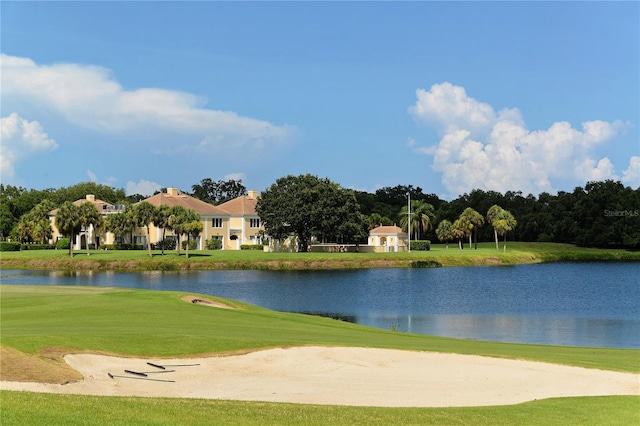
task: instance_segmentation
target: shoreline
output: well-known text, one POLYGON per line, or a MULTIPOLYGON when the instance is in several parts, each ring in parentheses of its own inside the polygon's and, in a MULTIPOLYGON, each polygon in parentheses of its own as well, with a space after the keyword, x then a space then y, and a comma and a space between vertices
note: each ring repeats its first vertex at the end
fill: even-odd
POLYGON ((573 263, 612 262, 640 262, 640 251, 616 249, 601 249, 579 248, 574 246, 539 243, 514 243, 515 248, 505 252, 492 249, 485 242, 485 247, 476 250, 438 247, 429 251, 385 253, 273 253, 242 251, 194 251, 188 259, 182 254, 154 252, 151 258, 143 251, 92 251, 88 257, 85 251, 75 251, 73 258, 63 252, 54 250, 7 252, 0 253, 0 270, 10 269, 135 272, 142 271, 231 270, 336 270, 390 268, 417 268, 483 266, 510 266, 528 264, 569 262, 573 263))

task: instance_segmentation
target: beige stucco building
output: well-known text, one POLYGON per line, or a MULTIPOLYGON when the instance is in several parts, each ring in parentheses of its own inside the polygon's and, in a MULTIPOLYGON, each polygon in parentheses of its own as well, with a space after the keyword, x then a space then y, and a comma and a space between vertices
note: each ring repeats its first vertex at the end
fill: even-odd
MULTIPOLYGON (((164 205, 171 207, 178 205, 195 211, 200 215, 203 229, 196 239, 197 249, 205 249, 207 239, 218 239, 222 241, 222 249, 229 250, 239 250, 243 244, 260 244, 263 227, 255 209, 258 195, 258 191, 249 191, 247 195, 239 197, 217 206, 202 201, 181 192, 176 188, 168 188, 166 193, 160 193, 143 200, 157 207, 164 205)), ((75 249, 85 248, 86 241, 100 245, 116 243, 116 236, 110 232, 96 231, 92 229, 84 230, 75 238, 73 245, 75 249)), ((85 199, 78 200, 73 203, 78 206, 88 201, 93 203, 98 211, 104 216, 125 211, 125 206, 116 206, 101 200, 96 200, 94 195, 87 195, 85 199)), ((147 233, 146 228, 136 228, 132 234, 134 244, 147 245, 147 233)), ((163 229, 151 224, 149 228, 149 236, 151 244, 155 244, 162 240, 163 229)), ((55 224, 57 209, 50 212, 49 216, 53 231, 53 242, 62 237, 55 224)), ((165 238, 175 237, 173 231, 166 229, 165 238)), ((131 243, 128 236, 122 236, 127 240, 117 242, 131 243)), ((180 241, 186 241, 186 235, 182 235, 180 241)))
POLYGON ((395 225, 393 226, 378 226, 370 231, 368 239, 368 245, 371 246, 382 248, 380 251, 390 252, 397 251, 407 251, 407 241, 408 237, 406 232, 403 232, 401 228, 395 225))
MULTIPOLYGON (((104 244, 115 244, 115 234, 101 230, 97 230, 90 226, 89 229, 82 229, 80 233, 75 236, 73 243, 74 249, 81 249, 86 247, 86 242, 95 243, 97 247, 104 244)), ((126 206, 122 205, 114 205, 104 201, 95 198, 94 194, 88 194, 84 199, 80 199, 73 202, 74 205, 79 206, 87 202, 92 203, 103 217, 113 214, 124 212, 126 206)), ((58 209, 49 212, 49 219, 52 229, 52 243, 65 236, 60 233, 55 223, 55 219, 58 209)))

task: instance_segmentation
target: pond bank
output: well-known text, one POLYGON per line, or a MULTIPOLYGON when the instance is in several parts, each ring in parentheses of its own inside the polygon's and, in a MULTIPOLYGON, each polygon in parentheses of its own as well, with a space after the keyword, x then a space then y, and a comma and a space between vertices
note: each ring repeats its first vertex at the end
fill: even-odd
POLYGON ((184 254, 154 252, 150 258, 146 251, 92 251, 88 256, 86 252, 76 252, 72 258, 63 251, 52 250, 11 252, 3 252, 0 256, 0 269, 72 270, 115 271, 129 272, 144 271, 225 270, 327 270, 352 269, 469 266, 490 266, 561 262, 598 262, 621 261, 640 262, 640 251, 617 249, 599 249, 581 248, 565 244, 533 243, 513 243, 511 248, 506 252, 495 250, 491 243, 481 243, 477 250, 467 248, 462 250, 453 245, 449 248, 437 245, 430 251, 415 251, 408 253, 268 253, 252 251, 192 251, 188 259, 184 254))

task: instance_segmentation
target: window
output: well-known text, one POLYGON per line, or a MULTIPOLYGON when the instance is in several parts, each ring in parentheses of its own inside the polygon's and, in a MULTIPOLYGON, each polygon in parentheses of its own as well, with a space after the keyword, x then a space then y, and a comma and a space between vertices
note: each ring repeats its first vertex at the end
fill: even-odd
POLYGON ((260 219, 258 218, 251 218, 250 221, 250 227, 253 228, 259 228, 260 226, 260 219))
POLYGON ((212 218, 212 227, 215 228, 222 228, 223 226, 223 222, 222 218, 212 218))

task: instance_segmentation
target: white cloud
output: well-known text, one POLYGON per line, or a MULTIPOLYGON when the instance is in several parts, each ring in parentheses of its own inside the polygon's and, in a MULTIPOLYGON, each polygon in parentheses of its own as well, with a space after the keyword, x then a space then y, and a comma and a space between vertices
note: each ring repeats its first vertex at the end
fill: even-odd
POLYGON ((160 191, 162 187, 161 185, 155 182, 149 181, 143 179, 138 182, 128 181, 125 188, 125 193, 128 195, 132 195, 139 194, 145 196, 149 196, 153 195, 156 191, 160 191))
POLYGON ((242 181, 246 180, 246 174, 244 173, 239 172, 237 173, 232 173, 225 175, 223 180, 227 181, 230 180, 235 180, 237 181, 242 180, 242 181))
POLYGON ((91 182, 97 182, 97 178, 96 174, 91 171, 92 170, 87 169, 87 174, 91 182))
POLYGON ((455 196, 477 188, 502 192, 510 190, 520 190, 526 193, 537 193, 554 190, 551 181, 555 178, 573 179, 583 183, 592 180, 617 179, 612 162, 606 157, 598 159, 593 158, 592 150, 596 146, 612 139, 623 131, 626 125, 618 121, 611 123, 599 120, 584 122, 581 129, 574 129, 569 122, 556 122, 547 129, 531 131, 526 126, 519 110, 515 108, 504 109, 496 113, 491 106, 468 96, 464 88, 447 83, 433 85, 429 91, 419 89, 416 93, 417 101, 408 111, 417 121, 437 128, 443 136, 436 147, 419 148, 412 145, 414 151, 433 155, 433 168, 442 173, 442 184, 455 196))
POLYGON ((622 182, 625 184, 634 188, 640 188, 640 156, 632 156, 629 162, 629 166, 623 173, 622 182))
MULTIPOLYGON (((2 97, 28 102, 55 111, 73 124, 102 132, 160 136, 169 132, 183 136, 182 140, 189 140, 192 145, 183 146, 181 151, 198 149, 197 143, 210 147, 224 143, 224 149, 272 145, 286 139, 291 129, 286 126, 278 126, 266 121, 240 116, 234 112, 205 109, 206 100, 190 93, 156 88, 141 88, 134 90, 126 90, 119 84, 110 71, 101 67, 70 64, 39 65, 30 59, 1 54, 2 97)), ((175 140, 166 143, 171 147, 175 146, 175 140)))
POLYGON ((15 166, 18 162, 23 161, 35 155, 57 149, 58 146, 54 139, 50 138, 38 121, 30 121, 21 117, 16 113, 12 113, 7 117, 0 118, 0 168, 3 178, 11 178, 15 176, 15 166))

